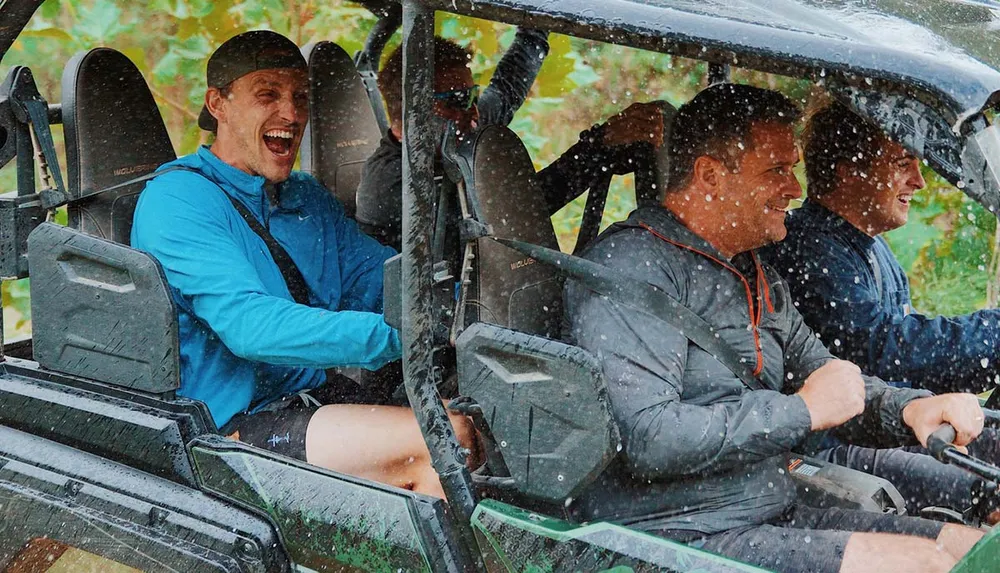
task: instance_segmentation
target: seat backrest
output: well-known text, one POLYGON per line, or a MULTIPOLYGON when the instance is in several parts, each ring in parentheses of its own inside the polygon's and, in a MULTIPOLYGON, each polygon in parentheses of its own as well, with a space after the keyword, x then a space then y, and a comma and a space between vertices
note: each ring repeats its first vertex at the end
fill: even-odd
POLYGON ((310 115, 301 146, 301 169, 315 176, 343 205, 348 215, 353 216, 356 209, 356 194, 364 163, 378 147, 381 134, 364 85, 351 58, 342 48, 333 42, 323 41, 303 47, 303 53, 308 63, 310 91, 310 115))
POLYGON ((468 327, 456 341, 459 394, 473 399, 482 409, 488 428, 488 441, 501 446, 498 450, 518 492, 533 498, 559 504, 578 494, 600 474, 620 450, 620 434, 610 409, 610 402, 600 362, 585 350, 560 342, 480 322, 468 327))
MULTIPOLYGON (((495 237, 516 239, 555 249, 559 248, 530 156, 518 136, 506 127, 490 126, 479 133, 474 145, 472 166, 473 180, 467 187, 470 210, 478 221, 491 227, 495 237)), ((477 260, 472 277, 471 294, 467 314, 473 323, 478 320, 545 337, 557 338, 562 315, 562 280, 554 270, 488 238, 477 240, 477 260)))
POLYGON ((152 256, 117 243, 50 223, 43 223, 32 231, 28 239, 28 254, 31 272, 30 298, 33 327, 33 357, 44 368, 148 393, 166 394, 180 387, 178 326, 175 308, 160 266, 152 256))
POLYGON ((65 137, 69 192, 68 223, 71 228, 124 244, 128 244, 135 204, 145 183, 141 182, 103 193, 98 192, 153 171, 163 163, 173 160, 176 156, 158 108, 141 73, 126 56, 110 48, 97 48, 76 54, 67 65, 62 76, 62 113, 65 137))
MULTIPOLYGON (((499 453, 518 493, 549 502, 560 503, 584 489, 616 455, 620 443, 619 432, 613 420, 600 364, 586 351, 557 341, 562 315, 562 281, 554 269, 486 237, 477 239, 465 315, 472 321, 455 342, 460 395, 473 399, 483 410, 492 442, 500 444, 499 453)), ((530 156, 516 135, 507 128, 491 126, 478 133, 475 140, 464 144, 458 158, 471 214, 497 237, 516 239, 557 249, 557 242, 530 156)))

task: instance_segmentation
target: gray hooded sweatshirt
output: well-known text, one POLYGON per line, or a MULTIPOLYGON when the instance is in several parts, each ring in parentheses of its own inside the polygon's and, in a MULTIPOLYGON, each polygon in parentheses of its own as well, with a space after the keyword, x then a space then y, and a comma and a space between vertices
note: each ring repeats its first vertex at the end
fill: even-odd
MULTIPOLYGON (((786 468, 786 455, 812 434, 810 415, 803 400, 794 394, 813 371, 834 358, 805 324, 792 303, 787 286, 773 270, 760 264, 753 252, 738 255, 730 261, 659 205, 637 208, 626 221, 607 230, 585 253, 584 257, 661 288, 715 326, 720 337, 747 360, 764 389, 750 391, 729 369, 684 337, 677 329, 641 309, 622 305, 570 280, 565 291, 570 340, 594 354, 603 363, 613 411, 624 445, 619 457, 568 508, 580 520, 612 520, 652 533, 679 530, 709 534, 776 520, 795 502, 796 490, 786 468)), ((889 387, 878 378, 866 377, 866 412, 833 431, 843 440, 871 447, 891 447, 915 443, 912 433, 901 421, 902 406, 929 392, 889 387)))

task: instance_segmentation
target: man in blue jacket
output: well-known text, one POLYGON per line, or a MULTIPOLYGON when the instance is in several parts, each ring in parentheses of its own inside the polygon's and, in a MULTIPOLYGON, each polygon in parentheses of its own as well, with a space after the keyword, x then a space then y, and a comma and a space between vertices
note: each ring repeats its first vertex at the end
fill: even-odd
MULTIPOLYGON (((275 32, 253 31, 230 38, 210 57, 207 72, 208 87, 198 126, 217 134, 213 144, 165 165, 142 193, 135 212, 131 245, 154 255, 163 268, 178 310, 181 348, 181 395, 205 402, 222 432, 254 445, 330 468, 434 495, 443 495, 413 414, 409 409, 350 405, 308 405, 296 395, 320 387, 327 381, 324 368, 351 366, 375 369, 401 357, 400 334, 384 322, 382 312, 382 263, 395 252, 360 232, 331 194, 312 177, 292 169, 308 116, 307 66, 296 45, 275 32), (293 262, 282 271, 265 239, 268 232, 293 262)), ((471 433, 463 418, 454 418, 462 438, 468 446, 471 433)))
POLYGON ((905 225, 913 193, 925 186, 917 157, 840 103, 833 103, 814 115, 808 125, 805 152, 808 200, 788 217, 788 238, 770 253, 771 260, 788 279, 802 314, 836 355, 859 364, 868 373, 941 393, 957 391, 980 392, 993 387, 1000 372, 1000 311, 992 309, 954 317, 929 317, 913 310, 907 277, 881 234, 905 225))
MULTIPOLYGON (((905 225, 913 193, 925 186, 918 158, 841 103, 831 103, 813 115, 806 128, 805 161, 809 198, 787 217, 788 238, 764 252, 765 259, 784 275, 800 313, 834 355, 858 364, 866 374, 937 392, 981 392, 993 386, 1000 371, 1000 310, 985 310, 959 317, 928 317, 912 309, 907 277, 881 234, 905 225)), ((996 509, 996 499, 969 491, 978 487, 978 480, 960 470, 940 464, 928 456, 903 450, 874 450, 843 445, 822 451, 820 457, 889 479, 917 506, 935 505, 966 508, 975 503, 982 516, 996 509)), ((976 443, 978 456, 1000 462, 997 433, 989 430, 976 443)))

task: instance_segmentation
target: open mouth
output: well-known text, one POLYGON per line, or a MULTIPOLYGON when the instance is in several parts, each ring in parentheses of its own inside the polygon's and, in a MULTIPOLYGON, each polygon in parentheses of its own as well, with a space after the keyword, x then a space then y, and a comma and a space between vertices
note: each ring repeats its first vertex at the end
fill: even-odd
POLYGON ((280 157, 287 157, 291 155, 291 150, 294 136, 292 131, 283 129, 273 129, 265 132, 263 136, 264 143, 268 150, 280 157))
POLYGON ((897 201, 903 205, 908 207, 913 196, 914 195, 905 194, 897 196, 897 201))

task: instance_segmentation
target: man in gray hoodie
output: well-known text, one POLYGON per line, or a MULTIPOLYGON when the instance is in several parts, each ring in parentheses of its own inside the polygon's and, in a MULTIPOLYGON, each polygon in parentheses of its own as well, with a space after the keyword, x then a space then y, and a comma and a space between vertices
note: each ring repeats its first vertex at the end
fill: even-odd
POLYGON ((863 376, 855 365, 834 358, 803 322, 778 274, 761 264, 752 250, 785 237, 785 209, 802 191, 791 170, 799 158, 792 127, 801 112, 781 94, 748 86, 718 85, 705 90, 678 111, 671 130, 666 192, 661 205, 638 208, 627 220, 608 229, 583 256, 666 291, 711 324, 720 338, 742 356, 757 380, 754 389, 674 327, 637 308, 624 305, 571 281, 565 287, 571 338, 602 360, 613 411, 623 436, 623 453, 569 508, 581 520, 612 520, 777 571, 947 571, 982 535, 971 528, 919 519, 829 508, 821 511, 798 504, 785 457, 812 433, 830 430, 847 442, 878 448, 923 442, 943 422, 956 426, 958 446, 971 442, 983 429, 983 415, 975 396, 893 388, 874 377, 863 376))

